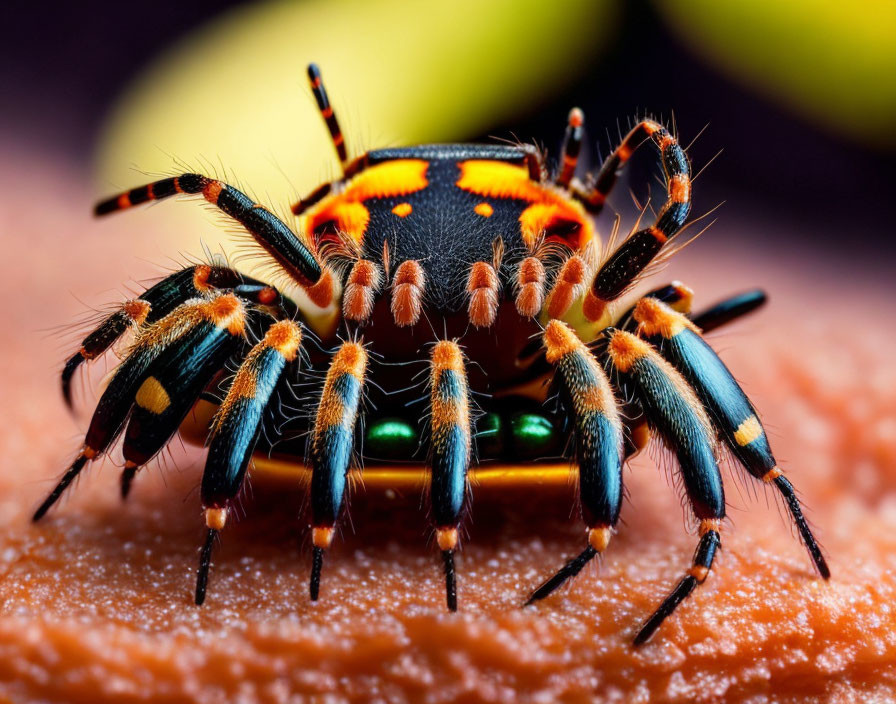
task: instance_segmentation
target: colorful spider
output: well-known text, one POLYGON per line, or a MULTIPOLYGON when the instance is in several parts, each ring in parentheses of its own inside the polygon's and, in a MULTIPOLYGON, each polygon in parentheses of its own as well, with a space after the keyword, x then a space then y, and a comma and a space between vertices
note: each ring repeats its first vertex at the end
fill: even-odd
POLYGON ((302 308, 275 288, 219 263, 184 268, 125 304, 90 334, 62 372, 63 391, 70 406, 70 381, 82 361, 95 359, 132 327, 136 336, 96 406, 81 452, 33 517, 40 519, 87 464, 106 453, 123 431, 122 497, 126 497, 136 472, 165 447, 201 394, 225 389, 210 430, 201 494, 208 534, 200 556, 195 601, 204 602, 213 543, 240 491, 266 422, 279 412, 278 393, 303 377, 326 376, 306 428, 313 551, 310 596, 318 599, 323 560, 345 506, 347 475, 359 451, 359 418, 368 374, 382 389, 367 437, 410 461, 418 439, 406 414, 416 392, 408 386, 408 366, 429 350, 429 409, 421 442, 428 450, 430 512, 444 564, 448 609, 457 609, 454 559, 480 420, 480 458, 528 459, 562 452, 556 437, 572 437, 588 547, 533 593, 527 603, 546 597, 606 548, 621 513, 623 462, 656 435, 674 455, 701 535, 692 566, 639 632, 634 642, 644 643, 664 620, 707 576, 719 545, 726 504, 718 464, 722 443, 754 477, 780 490, 819 573, 828 579, 827 564, 803 516, 793 488, 778 467, 752 404, 701 335, 763 304, 762 292, 744 293, 691 318, 691 291, 679 283, 658 288, 619 316, 610 305, 628 291, 686 223, 691 205, 690 165, 683 149, 662 124, 646 119, 632 129, 595 175, 580 181, 575 175, 583 134, 583 114, 570 111, 559 168, 551 175, 539 151, 524 145, 430 145, 371 151, 351 161, 316 65, 310 65, 308 78, 343 168, 343 177, 294 205, 298 231, 227 183, 194 172, 150 183, 97 204, 97 216, 179 194, 197 194, 241 224, 307 298, 302 308), (659 150, 668 197, 651 225, 634 232, 604 258, 593 221, 633 152, 646 141, 659 150), (541 446, 515 424, 527 409, 529 422, 545 430, 541 446), (532 405, 548 396, 543 380, 552 377, 559 401, 556 411, 532 405), (486 393, 484 418, 471 412, 470 389, 486 393), (302 345, 313 330, 324 344, 302 345), (332 356, 322 352, 327 342, 337 346, 332 356))

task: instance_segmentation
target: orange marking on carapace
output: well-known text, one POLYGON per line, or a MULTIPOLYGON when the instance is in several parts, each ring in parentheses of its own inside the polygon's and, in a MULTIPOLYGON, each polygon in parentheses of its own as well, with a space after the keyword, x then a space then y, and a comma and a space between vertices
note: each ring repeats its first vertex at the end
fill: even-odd
POLYGON ((580 204, 567 197, 558 190, 547 188, 531 180, 525 167, 498 161, 482 160, 468 160, 459 163, 461 175, 455 185, 463 190, 487 198, 522 200, 530 204, 520 215, 519 220, 524 241, 531 250, 542 235, 554 229, 562 230, 564 234, 550 235, 546 239, 563 243, 574 249, 579 249, 588 243, 594 235, 593 225, 580 204))
POLYGON ((374 302, 374 297, 380 286, 381 280, 379 267, 372 261, 360 259, 354 265, 348 278, 343 296, 343 314, 348 320, 362 321, 367 320, 372 313, 374 302))
POLYGON ((474 207, 474 211, 480 216, 488 218, 493 214, 494 210, 492 206, 488 203, 484 202, 478 204, 474 207))
POLYGON ((638 360, 650 355, 652 349, 649 344, 634 335, 622 330, 615 330, 611 336, 608 348, 608 354, 613 364, 620 372, 627 373, 638 360))
POLYGON ((409 326, 417 323, 422 309, 423 292, 425 283, 423 268, 416 260, 406 260, 400 264, 396 271, 392 286, 392 292, 391 309, 395 323, 399 326, 409 326))
POLYGON ((215 180, 211 180, 207 182, 202 191, 203 197, 211 204, 217 204, 220 194, 224 190, 225 186, 222 182, 215 180))
POLYGON ((535 317, 541 310, 544 300, 545 269, 543 263, 537 257, 527 257, 520 265, 517 277, 518 292, 515 301, 516 309, 520 315, 528 317, 535 317))
POLYGON ((392 208, 392 213, 399 217, 405 218, 412 213, 413 209, 412 204, 405 202, 403 202, 396 205, 392 208))
POLYGON ((689 329, 699 334, 700 330, 687 318, 659 300, 649 297, 645 297, 638 301, 633 312, 633 319, 639 323, 638 333, 648 337, 659 335, 666 339, 670 339, 681 333, 685 329, 689 329))
POLYGON ((426 177, 428 162, 423 160, 403 159, 378 164, 365 169, 352 179, 341 193, 324 198, 317 205, 310 208, 305 217, 304 230, 313 236, 325 224, 332 223, 338 232, 349 236, 356 242, 362 242, 371 215, 363 202, 372 198, 404 196, 425 189, 428 184, 426 177))
POLYGON ((548 315, 552 318, 560 318, 568 311, 574 301, 581 293, 582 287, 585 281, 586 267, 584 260, 577 256, 572 256, 566 260, 559 273, 555 284, 548 298, 547 305, 548 315))
POLYGON ((476 327, 489 327, 494 321, 497 313, 499 281, 496 271, 491 265, 485 262, 475 262, 471 268, 466 289, 470 295, 468 310, 470 321, 476 327))

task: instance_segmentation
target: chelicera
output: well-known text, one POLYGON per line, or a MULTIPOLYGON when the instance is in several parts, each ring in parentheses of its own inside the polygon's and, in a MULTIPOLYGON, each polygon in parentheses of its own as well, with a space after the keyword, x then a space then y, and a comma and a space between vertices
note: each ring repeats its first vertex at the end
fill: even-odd
POLYGON ((101 201, 94 212, 103 215, 179 194, 200 196, 238 222, 303 294, 301 306, 277 289, 221 263, 196 265, 174 273, 123 306, 88 336, 63 371, 63 392, 70 405, 70 382, 80 364, 101 355, 130 329, 136 333, 93 414, 81 452, 33 517, 40 519, 87 464, 105 454, 123 434, 122 497, 126 497, 137 472, 167 444, 199 397, 218 387, 223 396, 210 428, 201 496, 207 533, 197 577, 196 604, 205 600, 212 548, 238 496, 265 423, 278 413, 277 393, 302 379, 322 379, 307 425, 306 465, 310 468, 310 523, 313 547, 310 596, 317 600, 324 558, 346 504, 347 475, 355 458, 412 460, 419 439, 427 457, 430 514, 444 565, 448 609, 457 609, 455 554, 465 507, 471 463, 498 459, 522 461, 563 453, 564 437, 571 438, 587 541, 584 551, 533 592, 527 603, 543 599, 607 547, 621 513, 623 462, 655 435, 675 456, 691 510, 699 525, 699 543, 690 568, 638 633, 634 642, 643 643, 708 574, 719 546, 726 504, 718 464, 723 445, 756 478, 780 491, 816 567, 825 579, 830 573, 792 487, 779 469, 753 406, 702 334, 761 306, 765 295, 755 290, 691 316, 691 290, 678 282, 656 289, 627 309, 616 304, 685 225, 691 208, 690 164, 676 137, 655 120, 640 121, 593 175, 575 177, 584 128, 581 110, 571 110, 558 167, 551 171, 539 151, 523 145, 446 144, 375 150, 349 161, 342 134, 315 65, 308 76, 343 169, 343 178, 324 185, 294 207, 296 230, 229 184, 193 172, 161 180, 101 201), (657 149, 665 177, 666 198, 652 222, 628 235, 613 251, 603 254, 593 219, 602 208, 623 166, 642 143, 657 149), (428 360, 428 408, 419 427, 409 419, 408 403, 420 400, 420 389, 409 385, 409 364, 428 360), (382 390, 366 420, 368 449, 359 441, 363 398, 374 382, 382 390), (556 410, 543 406, 550 378, 559 400, 556 410), (483 416, 471 412, 471 391, 481 392, 483 416))

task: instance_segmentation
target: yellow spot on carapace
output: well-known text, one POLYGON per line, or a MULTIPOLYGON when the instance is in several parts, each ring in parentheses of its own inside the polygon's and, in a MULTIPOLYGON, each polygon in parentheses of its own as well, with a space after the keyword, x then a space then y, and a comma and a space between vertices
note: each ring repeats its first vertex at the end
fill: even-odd
POLYGON ((347 201, 362 201, 369 198, 403 196, 426 189, 428 183, 426 176, 428 161, 414 159, 399 159, 371 166, 354 177, 342 195, 347 201))
POLYGON ((403 202, 396 205, 392 208, 392 213, 399 217, 405 218, 412 213, 413 209, 412 204, 405 202, 403 202))
POLYGON ((488 198, 521 200, 530 204, 520 215, 521 232, 525 242, 532 249, 541 235, 547 234, 549 240, 562 242, 574 249, 579 249, 588 243, 593 236, 593 225, 581 205, 566 196, 558 190, 553 190, 531 180, 525 167, 504 162, 484 160, 469 160, 458 163, 462 175, 456 183, 457 187, 473 194, 488 198), (550 235, 551 228, 556 228, 564 234, 550 235))
POLYGON ((488 203, 484 202, 478 204, 474 207, 474 211, 481 216, 487 218, 491 216, 494 212, 493 207, 488 203))
POLYGON ((763 429, 756 415, 752 415, 739 425, 734 435, 735 440, 739 446, 746 446, 760 437, 763 433, 763 429))
POLYGON ((169 406, 171 402, 170 398, 167 392, 160 382, 154 377, 150 376, 142 384, 136 394, 135 401, 138 406, 154 414, 158 415, 164 412, 169 406))

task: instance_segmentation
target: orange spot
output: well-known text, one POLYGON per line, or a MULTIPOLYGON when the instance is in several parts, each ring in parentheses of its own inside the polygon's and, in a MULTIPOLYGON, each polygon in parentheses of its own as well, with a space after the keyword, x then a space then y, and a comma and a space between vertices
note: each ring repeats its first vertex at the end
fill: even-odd
POLYGON ((433 348, 431 355, 432 366, 437 369, 449 369, 460 372, 464 372, 464 366, 463 355, 458 344, 452 341, 444 340, 440 340, 433 348))
POLYGON ((227 508, 209 508, 205 510, 205 520, 208 528, 219 531, 225 527, 227 516, 227 508))
POLYGON ((117 205, 118 209, 125 209, 131 207, 131 202, 128 193, 122 193, 117 200, 117 205))
POLYGON ((86 445, 82 451, 82 455, 89 460, 93 459, 97 456, 98 452, 94 449, 86 445))
POLYGON ((411 203, 403 202, 398 204, 392 208, 392 213, 399 217, 405 218, 412 213, 413 209, 411 203))
POLYGON ((328 549, 332 543, 334 535, 334 527, 330 526, 326 526, 324 527, 314 527, 312 530, 312 541, 314 546, 323 549, 328 549))
POLYGON ((211 267, 207 265, 199 265, 194 269, 193 283, 195 288, 199 291, 205 291, 209 289, 208 280, 211 274, 211 267))
POLYGON ((543 343, 547 351, 546 358, 549 363, 554 364, 564 357, 583 347, 583 343, 569 326, 558 320, 554 319, 547 324, 543 336, 543 343))
POLYGON ((607 547, 611 538, 611 531, 609 527, 605 526, 597 526, 588 530, 588 542, 598 553, 602 553, 607 547))
POLYGON ((321 113, 322 116, 326 119, 330 118, 333 114, 333 110, 332 106, 327 106, 321 113))
POLYGON ((575 107, 570 110, 568 118, 568 124, 572 127, 576 128, 582 126, 584 122, 584 112, 579 108, 575 107))
POLYGON ((270 327, 265 336, 265 344, 269 347, 278 350, 283 357, 288 361, 294 360, 302 340, 302 335, 300 326, 295 322, 288 320, 284 320, 276 323, 270 327))
POLYGON ((474 207, 474 211, 481 216, 487 218, 491 216, 494 212, 493 208, 489 203, 484 202, 478 204, 474 207))
POLYGON ((128 301, 123 305, 123 309, 126 315, 139 325, 141 325, 145 322, 146 318, 150 311, 151 307, 149 303, 141 299, 133 299, 135 300, 128 301))
POLYGON ((699 535, 702 536, 711 531, 720 532, 721 528, 722 520, 718 518, 711 518, 709 519, 704 519, 700 521, 699 530, 699 535))
POLYGON ((763 474, 762 481, 765 482, 770 482, 777 478, 777 477, 782 476, 783 472, 779 467, 775 466, 764 475, 763 474))
POLYGON ((634 319, 639 323, 638 332, 648 337, 659 335, 667 339, 671 339, 685 329, 689 329, 699 334, 699 329, 683 315, 675 311, 667 305, 654 298, 646 297, 637 302, 633 315, 634 319))
POLYGON ((216 326, 227 329, 231 334, 236 335, 243 334, 245 319, 245 311, 242 303, 234 294, 223 294, 204 304, 204 313, 216 326))
POLYGON ((709 573, 709 569, 705 566, 701 565, 694 565, 688 570, 688 574, 696 579, 699 583, 703 583, 706 579, 709 573))
POLYGON ((210 180, 205 185, 202 192, 204 198, 210 203, 217 204, 218 199, 225 186, 222 182, 215 180, 210 180))
POLYGON ((691 182, 689 176, 685 174, 677 174, 670 179, 669 184, 669 196, 671 201, 675 203, 684 203, 689 201, 691 197, 691 182))
POLYGON ((615 330, 612 335, 608 348, 608 354, 614 366, 623 373, 627 373, 638 360, 650 355, 651 347, 643 340, 623 330, 615 330))
POLYGON ((428 184, 426 177, 428 162, 422 160, 402 159, 382 163, 369 167, 353 178, 341 196, 348 201, 361 201, 376 197, 382 198, 407 195, 425 189, 428 184))
POLYGON ((276 290, 270 287, 267 287, 258 292, 258 300, 260 304, 264 305, 268 305, 274 302, 277 298, 277 294, 276 290))
POLYGON ((661 244, 667 242, 668 238, 662 230, 655 226, 650 226, 647 231, 661 244))
POLYGON ((456 549, 458 542, 458 530, 454 527, 443 527, 437 529, 437 542, 440 550, 444 552, 456 549))
POLYGON ((628 138, 617 148, 617 154, 621 162, 629 160, 633 152, 631 147, 628 142, 628 138))

